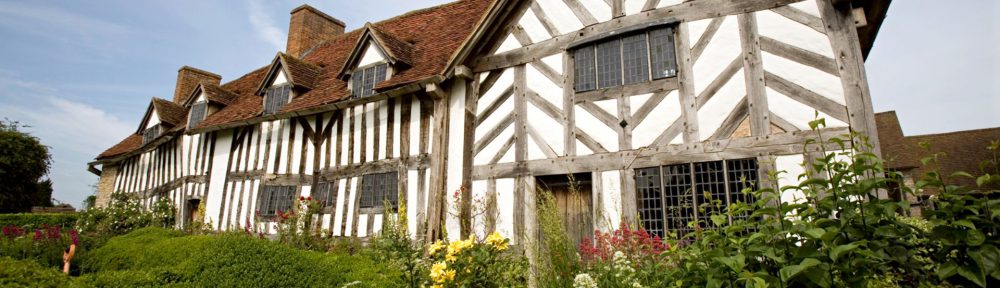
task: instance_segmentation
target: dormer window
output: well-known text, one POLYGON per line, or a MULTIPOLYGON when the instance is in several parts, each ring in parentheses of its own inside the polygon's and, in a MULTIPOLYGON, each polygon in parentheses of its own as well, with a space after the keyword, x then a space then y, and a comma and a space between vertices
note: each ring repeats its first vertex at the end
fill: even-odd
POLYGON ((205 119, 207 113, 208 103, 207 101, 202 101, 196 103, 192 105, 188 119, 189 119, 188 126, 189 129, 194 128, 198 124, 205 119))
POLYGON ((154 140, 160 133, 160 125, 158 124, 151 127, 147 128, 142 132, 143 140, 143 144, 146 144, 154 140))
POLYGON ((266 115, 273 114, 280 110, 285 105, 290 102, 292 85, 283 84, 273 86, 266 91, 265 98, 265 104, 263 113, 266 115))
POLYGON ((375 95, 374 86, 386 80, 388 65, 387 63, 380 63, 365 67, 355 69, 351 76, 352 82, 352 98, 358 98, 375 95))
POLYGON ((609 37, 587 42, 571 48, 574 58, 574 91, 580 92, 638 83, 676 76, 677 70, 674 41, 674 28, 660 26, 650 29, 639 30, 633 29, 619 33, 612 33, 609 37))

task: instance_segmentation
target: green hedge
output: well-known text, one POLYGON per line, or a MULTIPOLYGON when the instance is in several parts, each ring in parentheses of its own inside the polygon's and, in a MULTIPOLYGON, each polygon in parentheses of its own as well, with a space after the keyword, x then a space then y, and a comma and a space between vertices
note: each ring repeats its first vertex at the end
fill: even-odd
POLYGON ((299 250, 275 242, 253 238, 238 234, 187 236, 173 230, 158 228, 143 228, 122 236, 113 238, 100 248, 90 251, 81 264, 81 283, 97 286, 157 286, 175 284, 205 287, 307 287, 328 286, 339 287, 358 280, 358 287, 390 287, 399 285, 392 282, 398 272, 392 271, 384 265, 378 265, 367 257, 299 250))
POLYGON ((36 214, 32 213, 22 213, 20 214, 0 214, 0 227, 4 227, 13 225, 30 230, 33 229, 39 228, 44 224, 48 226, 60 226, 66 228, 73 228, 78 218, 76 213, 63 214, 57 213, 36 214))
POLYGON ((4 257, 0 257, 0 287, 74 287, 78 286, 70 277, 63 274, 59 270, 52 268, 46 268, 31 260, 15 260, 11 258, 4 257))

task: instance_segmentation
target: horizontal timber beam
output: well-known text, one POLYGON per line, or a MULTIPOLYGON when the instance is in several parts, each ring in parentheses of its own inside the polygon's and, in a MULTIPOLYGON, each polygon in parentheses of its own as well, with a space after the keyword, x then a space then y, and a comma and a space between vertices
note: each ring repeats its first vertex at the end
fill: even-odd
POLYGON ((626 16, 588 26, 580 30, 575 31, 519 48, 489 56, 482 57, 473 62, 471 67, 475 73, 524 64, 538 60, 547 56, 562 52, 570 44, 578 40, 614 31, 623 28, 638 25, 659 19, 671 19, 682 22, 686 22, 770 9, 802 1, 803 0, 745 0, 741 1, 721 0, 701 0, 699 1, 692 1, 626 16))
MULTIPOLYGON (((801 154, 807 152, 805 143, 811 139, 817 139, 820 133, 827 139, 849 133, 848 128, 827 128, 816 131, 799 131, 777 134, 730 139, 714 140, 684 144, 673 144, 655 147, 643 147, 635 150, 601 153, 584 156, 537 160, 476 166, 473 172, 473 180, 482 180, 533 175, 545 175, 617 170, 672 164, 777 155, 801 154)), ((828 141, 824 147, 829 150, 841 149, 836 143, 828 141)), ((810 144, 808 149, 819 149, 818 145, 810 144)))

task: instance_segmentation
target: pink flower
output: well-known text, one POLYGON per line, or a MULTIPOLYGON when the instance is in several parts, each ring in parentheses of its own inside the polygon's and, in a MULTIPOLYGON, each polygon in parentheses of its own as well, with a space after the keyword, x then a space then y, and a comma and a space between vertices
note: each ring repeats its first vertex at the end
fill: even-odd
POLYGON ((33 240, 36 241, 40 241, 43 237, 42 231, 38 229, 36 229, 35 234, 33 240))
POLYGON ((75 230, 70 230, 69 232, 71 239, 73 245, 78 245, 78 232, 75 230))

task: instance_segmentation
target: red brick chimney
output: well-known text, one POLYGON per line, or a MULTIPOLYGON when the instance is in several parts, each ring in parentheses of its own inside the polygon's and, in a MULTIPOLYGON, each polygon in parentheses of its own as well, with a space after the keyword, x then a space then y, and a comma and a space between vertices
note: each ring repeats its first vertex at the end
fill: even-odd
POLYGON ((303 5, 292 10, 291 15, 286 49, 285 53, 297 57, 301 57, 303 53, 327 40, 344 33, 346 25, 343 22, 324 13, 308 5, 303 5))
POLYGON ((178 71, 178 75, 174 93, 173 102, 177 104, 182 105, 198 85, 204 82, 218 85, 221 81, 221 76, 207 71, 188 66, 183 66, 178 71))

